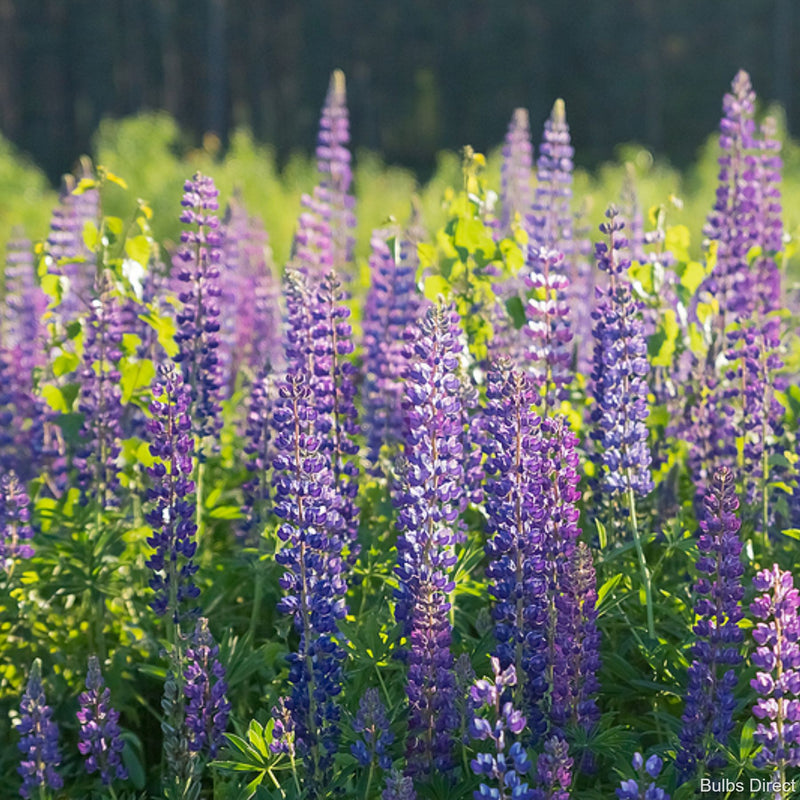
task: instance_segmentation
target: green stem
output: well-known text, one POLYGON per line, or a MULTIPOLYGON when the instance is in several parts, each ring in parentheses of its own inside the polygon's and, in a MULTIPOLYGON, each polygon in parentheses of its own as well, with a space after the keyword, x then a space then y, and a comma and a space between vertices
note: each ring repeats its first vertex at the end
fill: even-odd
POLYGON ((636 550, 645 595, 647 619, 648 634, 651 639, 655 639, 655 632, 650 573, 648 569, 639 534, 634 492, 631 483, 630 467, 626 470, 628 487, 627 492, 628 507, 632 533, 636 550))
POLYGON ((364 800, 369 800, 370 795, 369 792, 373 778, 374 772, 374 760, 371 760, 365 789, 364 800))
POLYGON ((203 522, 204 516, 203 512, 204 494, 204 463, 202 459, 202 441, 199 441, 197 453, 198 457, 197 469, 196 492, 196 540, 199 546, 203 541, 203 522))
POLYGON ((264 544, 263 530, 259 536, 258 553, 255 569, 254 595, 248 631, 248 635, 251 643, 253 645, 260 612, 261 602, 263 592, 264 572, 262 559, 264 544))

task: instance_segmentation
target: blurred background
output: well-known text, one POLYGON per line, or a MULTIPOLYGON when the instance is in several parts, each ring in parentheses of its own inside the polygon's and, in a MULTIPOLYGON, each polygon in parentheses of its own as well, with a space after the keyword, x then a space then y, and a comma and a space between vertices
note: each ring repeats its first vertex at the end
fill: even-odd
POLYGON ((800 8, 795 0, 492 0, 79 0, 0 0, 0 131, 56 181, 90 146, 101 119, 165 109, 177 122, 188 147, 200 143, 204 132, 215 132, 225 147, 236 127, 249 126, 256 141, 272 144, 280 163, 295 151, 311 152, 330 71, 337 66, 347 73, 353 147, 380 151, 387 162, 405 166, 425 181, 436 166, 436 152, 471 144, 482 151, 500 143, 514 106, 528 107, 534 132, 539 130, 556 96, 565 99, 579 166, 590 167, 613 157, 616 144, 636 140, 682 169, 694 159, 702 142, 718 125, 721 98, 738 68, 749 70, 760 101, 782 104, 790 134, 800 128, 800 104, 791 91, 800 78, 800 59, 792 47, 800 28, 800 8))

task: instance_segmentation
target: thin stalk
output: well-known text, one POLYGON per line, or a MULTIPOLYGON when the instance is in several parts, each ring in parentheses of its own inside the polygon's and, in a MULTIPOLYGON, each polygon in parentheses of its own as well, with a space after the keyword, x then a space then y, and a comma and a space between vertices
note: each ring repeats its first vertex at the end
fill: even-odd
POLYGON ((651 579, 642 546, 638 525, 634 492, 631 483, 630 468, 626 468, 627 484, 628 484, 627 493, 628 508, 632 534, 636 550, 643 586, 645 593, 648 633, 650 639, 655 639, 654 615, 652 597, 651 579))

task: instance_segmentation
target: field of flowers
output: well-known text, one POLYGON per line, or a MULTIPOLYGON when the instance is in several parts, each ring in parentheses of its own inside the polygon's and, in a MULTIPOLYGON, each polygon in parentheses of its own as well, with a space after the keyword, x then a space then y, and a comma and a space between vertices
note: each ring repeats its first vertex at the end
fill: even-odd
POLYGON ((669 191, 662 167, 607 167, 616 178, 596 182, 575 173, 565 103, 556 100, 535 154, 527 111, 517 109, 497 160, 465 148, 461 164, 446 160, 426 187, 364 155, 358 205, 354 196, 344 76, 335 72, 323 108, 313 172, 294 161, 295 180, 281 180, 252 142, 240 137, 223 160, 211 139, 189 159, 167 161, 163 118, 140 119, 127 152, 108 126, 98 135, 96 163, 85 159, 54 202, 25 167, 0 167, 0 184, 19 179, 18 204, 4 192, 3 223, 26 222, 7 239, 0 326, 0 798, 334 799, 534 800, 800 796, 800 597, 792 573, 800 567, 800 303, 792 275, 795 243, 784 220, 781 143, 774 119, 757 115, 749 76, 740 71, 723 101, 714 189, 683 201, 669 191), (291 212, 291 187, 305 181, 299 218, 291 212), (50 233, 35 228, 46 205, 50 233))

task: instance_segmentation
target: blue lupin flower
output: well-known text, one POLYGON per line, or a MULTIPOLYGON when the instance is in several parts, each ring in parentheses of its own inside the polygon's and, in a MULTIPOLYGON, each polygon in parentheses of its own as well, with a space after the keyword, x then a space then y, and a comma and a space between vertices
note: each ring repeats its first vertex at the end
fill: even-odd
POLYGON ((358 712, 353 724, 353 730, 361 735, 351 747, 351 752, 361 766, 365 767, 375 763, 382 769, 387 770, 391 769, 392 761, 387 749, 394 740, 394 736, 390 729, 385 707, 376 688, 368 688, 360 699, 358 712))
POLYGON ((80 725, 78 750, 86 758, 86 769, 89 774, 99 772, 102 784, 107 787, 116 779, 123 780, 127 779, 127 771, 122 762, 121 755, 124 745, 120 735, 119 714, 110 704, 110 689, 105 687, 97 657, 93 655, 89 657, 88 671, 85 683, 87 691, 80 694, 80 708, 76 715, 80 725))
POLYGON ((27 685, 20 704, 20 717, 17 728, 21 738, 18 747, 23 756, 17 771, 23 780, 19 795, 26 799, 32 797, 36 791, 44 787, 59 789, 63 787, 63 779, 56 769, 62 763, 58 744, 59 732, 57 724, 52 720, 52 709, 47 705, 42 680, 40 659, 36 659, 32 665, 27 685))
POLYGON ((219 750, 227 724, 230 706, 226 696, 225 668, 219 659, 219 648, 208 629, 208 620, 202 617, 197 620, 196 627, 185 653, 186 666, 184 672, 184 695, 186 699, 185 723, 188 734, 189 750, 207 759, 213 759, 219 750))

